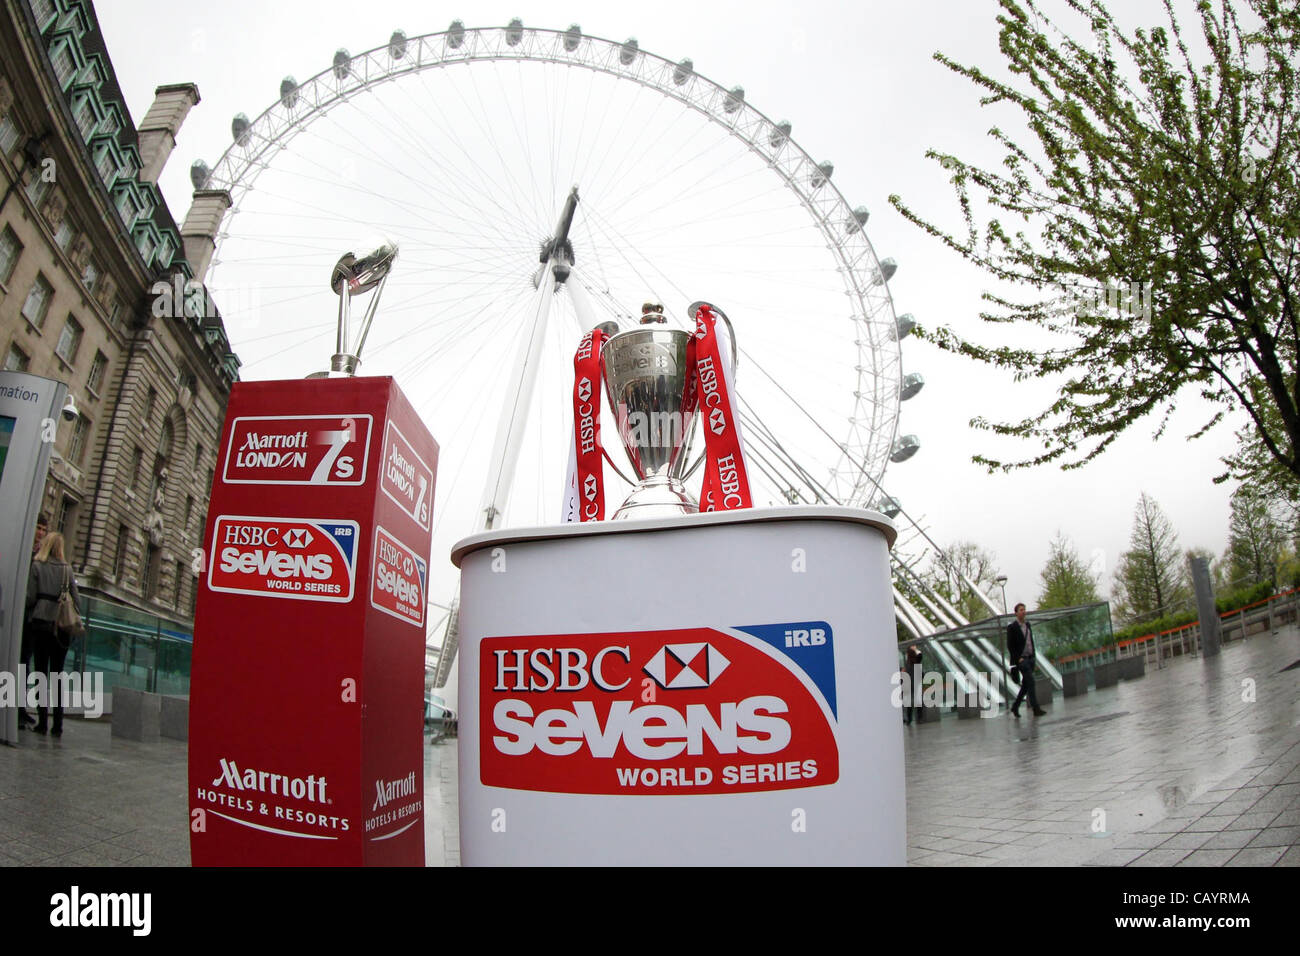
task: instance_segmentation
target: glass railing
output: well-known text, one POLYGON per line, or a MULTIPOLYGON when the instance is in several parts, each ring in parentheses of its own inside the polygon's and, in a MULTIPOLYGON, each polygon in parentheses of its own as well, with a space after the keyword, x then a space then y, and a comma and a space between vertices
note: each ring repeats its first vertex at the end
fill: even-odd
POLYGON ((118 687, 171 695, 187 695, 189 691, 192 644, 192 633, 179 628, 175 623, 139 610, 93 598, 82 598, 82 611, 87 630, 85 635, 72 645, 64 670, 103 673, 105 690, 110 693, 118 687))

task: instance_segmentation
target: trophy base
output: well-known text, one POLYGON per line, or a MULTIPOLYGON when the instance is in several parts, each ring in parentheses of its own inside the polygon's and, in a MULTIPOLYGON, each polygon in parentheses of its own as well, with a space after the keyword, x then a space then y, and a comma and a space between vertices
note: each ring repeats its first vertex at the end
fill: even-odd
POLYGON ((642 480, 634 491, 614 513, 609 520, 621 520, 671 517, 698 513, 699 505, 686 489, 682 481, 675 478, 651 478, 642 480))

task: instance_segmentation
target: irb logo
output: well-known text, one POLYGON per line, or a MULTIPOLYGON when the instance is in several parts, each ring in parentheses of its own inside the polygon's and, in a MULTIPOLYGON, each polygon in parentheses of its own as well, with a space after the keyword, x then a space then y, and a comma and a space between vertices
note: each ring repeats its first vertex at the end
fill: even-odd
POLYGON ((826 632, 823 628, 800 629, 787 629, 784 633, 785 642, 784 646, 788 648, 820 646, 826 644, 826 632))

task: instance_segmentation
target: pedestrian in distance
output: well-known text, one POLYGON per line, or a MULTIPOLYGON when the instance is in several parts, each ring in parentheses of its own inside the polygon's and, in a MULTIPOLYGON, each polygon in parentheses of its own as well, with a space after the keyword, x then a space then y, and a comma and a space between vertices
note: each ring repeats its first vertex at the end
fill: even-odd
POLYGON ((45 675, 46 683, 43 699, 38 702, 38 715, 35 731, 40 734, 50 733, 57 737, 62 736, 63 704, 61 699, 55 699, 52 727, 49 722, 50 698, 58 682, 56 676, 61 673, 72 636, 57 625, 60 596, 66 588, 76 606, 80 603, 75 577, 65 555, 63 535, 57 531, 46 535, 32 563, 28 583, 26 605, 26 619, 32 629, 32 647, 36 671, 45 675))
POLYGON ((1034 684, 1035 648, 1031 625, 1026 616, 1026 606, 1022 603, 1017 603, 1014 610, 1016 619, 1007 626, 1007 647, 1013 670, 1019 671, 1020 679, 1020 690, 1011 708, 1012 715, 1018 718, 1020 705, 1027 696, 1033 716, 1043 716, 1047 712, 1039 707, 1034 684))
MULTIPOLYGON (((27 674, 30 670, 34 647, 35 631, 29 619, 25 615, 22 631, 20 646, 20 673, 27 674)), ((33 563, 48 532, 49 518, 47 513, 42 512, 38 515, 32 549, 32 559, 33 563)), ((25 706, 19 706, 19 729, 26 729, 36 724, 36 718, 28 712, 25 706)), ((23 702, 27 699, 24 688, 20 695, 23 702)))
POLYGON ((911 724, 914 717, 920 723, 921 694, 923 673, 922 660, 922 651, 918 645, 912 645, 907 648, 904 672, 906 676, 904 686, 908 688, 908 692, 904 699, 904 724, 911 724))

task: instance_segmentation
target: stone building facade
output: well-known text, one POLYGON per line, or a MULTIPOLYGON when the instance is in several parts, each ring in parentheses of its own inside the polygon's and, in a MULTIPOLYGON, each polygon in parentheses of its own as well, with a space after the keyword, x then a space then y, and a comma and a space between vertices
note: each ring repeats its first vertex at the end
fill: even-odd
POLYGON ((192 83, 160 87, 153 105, 137 129, 127 111, 90 0, 15 0, 0 11, 0 352, 3 365, 67 383, 77 417, 59 422, 44 503, 54 528, 66 534, 82 593, 143 610, 190 628, 197 580, 192 569, 201 540, 225 405, 239 369, 217 308, 200 282, 212 249, 207 234, 186 241, 155 185, 184 118, 200 97, 192 83))

